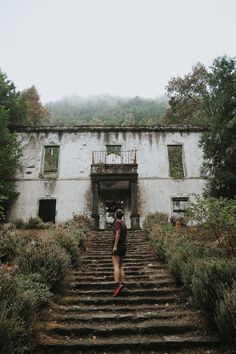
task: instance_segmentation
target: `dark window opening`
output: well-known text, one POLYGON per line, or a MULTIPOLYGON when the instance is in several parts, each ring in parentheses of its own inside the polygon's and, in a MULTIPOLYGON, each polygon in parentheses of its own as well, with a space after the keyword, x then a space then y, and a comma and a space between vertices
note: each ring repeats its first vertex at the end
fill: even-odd
POLYGON ((170 177, 172 177, 178 179, 184 178, 183 159, 182 154, 183 156, 183 152, 182 145, 168 145, 168 155, 169 161, 170 177))
POLYGON ((175 214, 179 214, 177 215, 183 216, 186 211, 186 210, 188 206, 188 202, 189 198, 187 197, 174 197, 172 198, 173 212, 175 214))
POLYGON ((56 209, 56 199, 43 199, 39 200, 39 210, 38 215, 42 220, 44 222, 51 222, 55 223, 56 209))
POLYGON ((106 145, 107 153, 107 155, 114 154, 120 156, 121 156, 121 145, 106 145))
POLYGON ((45 146, 44 163, 44 172, 49 173, 56 173, 58 169, 58 164, 59 150, 59 146, 45 146))

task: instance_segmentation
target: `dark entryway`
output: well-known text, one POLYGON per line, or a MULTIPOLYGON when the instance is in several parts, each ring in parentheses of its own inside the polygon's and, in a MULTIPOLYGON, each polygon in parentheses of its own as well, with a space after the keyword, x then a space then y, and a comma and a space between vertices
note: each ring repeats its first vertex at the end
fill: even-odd
POLYGON ((43 199, 39 200, 39 210, 38 215, 43 221, 44 222, 51 222, 55 223, 56 207, 56 199, 43 199))
POLYGON ((124 201, 122 200, 112 199, 108 199, 106 200, 105 200, 106 218, 106 229, 111 229, 113 225, 114 221, 114 215, 116 210, 119 209, 123 209, 124 211, 124 201))

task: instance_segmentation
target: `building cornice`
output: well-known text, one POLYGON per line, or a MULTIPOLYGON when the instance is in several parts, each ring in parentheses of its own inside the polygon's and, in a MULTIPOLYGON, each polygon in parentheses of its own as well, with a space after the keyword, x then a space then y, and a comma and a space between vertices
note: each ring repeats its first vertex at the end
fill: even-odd
POLYGON ((191 132, 201 132, 209 130, 207 126, 192 126, 188 125, 180 126, 175 125, 167 126, 159 126, 161 125, 153 126, 142 125, 138 126, 98 126, 84 125, 62 126, 53 126, 47 125, 49 126, 16 126, 11 128, 16 132, 20 132, 24 133, 33 132, 37 133, 46 132, 66 132, 64 133, 82 132, 134 132, 132 133, 139 132, 137 133, 146 132, 182 132, 186 133, 191 132))

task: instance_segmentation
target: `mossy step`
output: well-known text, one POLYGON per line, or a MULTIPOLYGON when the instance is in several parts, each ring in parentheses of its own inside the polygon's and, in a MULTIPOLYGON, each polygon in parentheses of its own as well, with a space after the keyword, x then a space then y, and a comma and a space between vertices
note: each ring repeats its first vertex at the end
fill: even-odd
MULTIPOLYGON (((161 288, 157 287, 153 289, 137 289, 135 288, 131 290, 127 289, 128 290, 122 290, 121 296, 125 296, 129 297, 132 296, 137 296, 141 297, 146 296, 156 296, 173 294, 177 294, 181 291, 177 288, 173 288, 163 287, 161 288)), ((65 293, 66 296, 91 296, 95 297, 104 296, 110 296, 114 289, 114 285, 111 289, 105 289, 99 290, 101 289, 85 290, 76 289, 74 290, 66 290, 65 293)))
MULTIPOLYGON (((101 275, 96 274, 96 276, 93 271, 92 273, 88 274, 82 273, 78 273, 70 276, 71 281, 80 281, 84 282, 85 280, 93 282, 94 281, 102 281, 107 280, 114 281, 113 273, 109 272, 108 274, 99 274, 101 275)), ((144 282, 149 280, 151 279, 153 280, 170 278, 170 273, 166 271, 166 272, 161 271, 163 272, 158 273, 140 274, 134 274, 132 275, 126 274, 126 282, 128 283, 132 281, 140 281, 144 282)))
POLYGON ((91 323, 78 323, 80 324, 72 323, 48 322, 45 328, 46 335, 54 336, 67 336, 75 338, 75 336, 83 337, 92 336, 102 337, 125 336, 139 334, 139 335, 152 334, 158 335, 163 334, 181 334, 187 332, 191 332, 195 331, 197 327, 197 323, 192 321, 180 321, 169 319, 170 320, 165 320, 146 320, 139 323, 134 322, 120 323, 114 324, 109 322, 101 324, 97 323, 89 324, 91 323))
POLYGON ((206 346, 215 346, 219 345, 219 338, 212 336, 199 336, 183 335, 175 336, 177 335, 147 336, 135 335, 123 338, 121 337, 105 338, 92 338, 84 340, 66 339, 54 339, 47 337, 42 338, 40 342, 40 346, 44 351, 49 350, 52 354, 57 353, 63 354, 67 351, 72 352, 91 352, 96 353, 100 351, 104 353, 107 352, 118 352, 124 350, 144 351, 145 353, 149 350, 163 350, 166 352, 172 349, 183 349, 206 346))
MULTIPOLYGON (((114 281, 110 282, 110 281, 103 282, 105 281, 90 282, 86 282, 70 281, 70 282, 67 287, 67 288, 80 289, 86 290, 84 289, 92 290, 97 289, 95 290, 102 289, 110 289, 114 287, 114 281)), ((166 279, 162 279, 155 282, 151 281, 139 282, 130 282, 126 285, 128 289, 153 289, 157 287, 157 288, 161 286, 168 285, 170 286, 175 284, 175 283, 174 279, 169 278, 166 279)))
POLYGON ((95 306, 102 305, 107 304, 105 305, 118 304, 126 305, 135 304, 135 305, 142 304, 158 304, 178 302, 180 300, 178 295, 174 295, 158 296, 152 297, 148 297, 144 296, 142 297, 136 296, 138 297, 131 296, 127 297, 122 295, 119 297, 114 298, 113 296, 107 297, 95 297, 89 296, 85 297, 79 296, 66 296, 57 301, 60 304, 67 304, 88 305, 95 306))
POLYGON ((91 313, 91 314, 99 312, 103 313, 110 312, 125 313, 129 312, 138 313, 141 311, 157 311, 163 313, 165 313, 169 311, 176 312, 184 311, 182 306, 180 304, 172 303, 166 303, 160 304, 131 304, 127 307, 127 305, 112 304, 96 306, 92 305, 87 305, 89 306, 83 305, 61 305, 55 304, 51 309, 51 311, 63 313, 91 313))
POLYGON ((51 317, 53 321, 59 322, 63 322, 70 323, 68 322, 81 323, 92 323, 93 325, 98 324, 104 323, 108 324, 108 322, 113 323, 113 322, 117 323, 130 322, 140 323, 143 321, 150 320, 177 319, 189 317, 191 316, 192 318, 196 315, 190 311, 163 311, 165 310, 160 311, 156 310, 148 311, 147 310, 143 311, 130 312, 126 309, 127 313, 119 313, 119 311, 113 309, 113 311, 107 312, 109 311, 90 313, 90 316, 82 314, 73 313, 67 314, 56 313, 56 312, 51 313, 51 317))

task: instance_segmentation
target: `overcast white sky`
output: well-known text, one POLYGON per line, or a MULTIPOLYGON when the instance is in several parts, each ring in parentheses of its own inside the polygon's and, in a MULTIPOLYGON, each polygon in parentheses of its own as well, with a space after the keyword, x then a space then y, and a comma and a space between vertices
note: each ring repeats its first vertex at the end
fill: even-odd
POLYGON ((61 98, 66 95, 77 94, 82 96, 105 93, 124 96, 156 97, 165 93, 165 87, 171 77, 184 74, 190 71, 193 64, 199 61, 207 65, 216 57, 226 54, 230 56, 236 56, 236 0, 0 0, 0 67, 16 85, 19 90, 35 85, 39 92, 43 103, 61 98))

